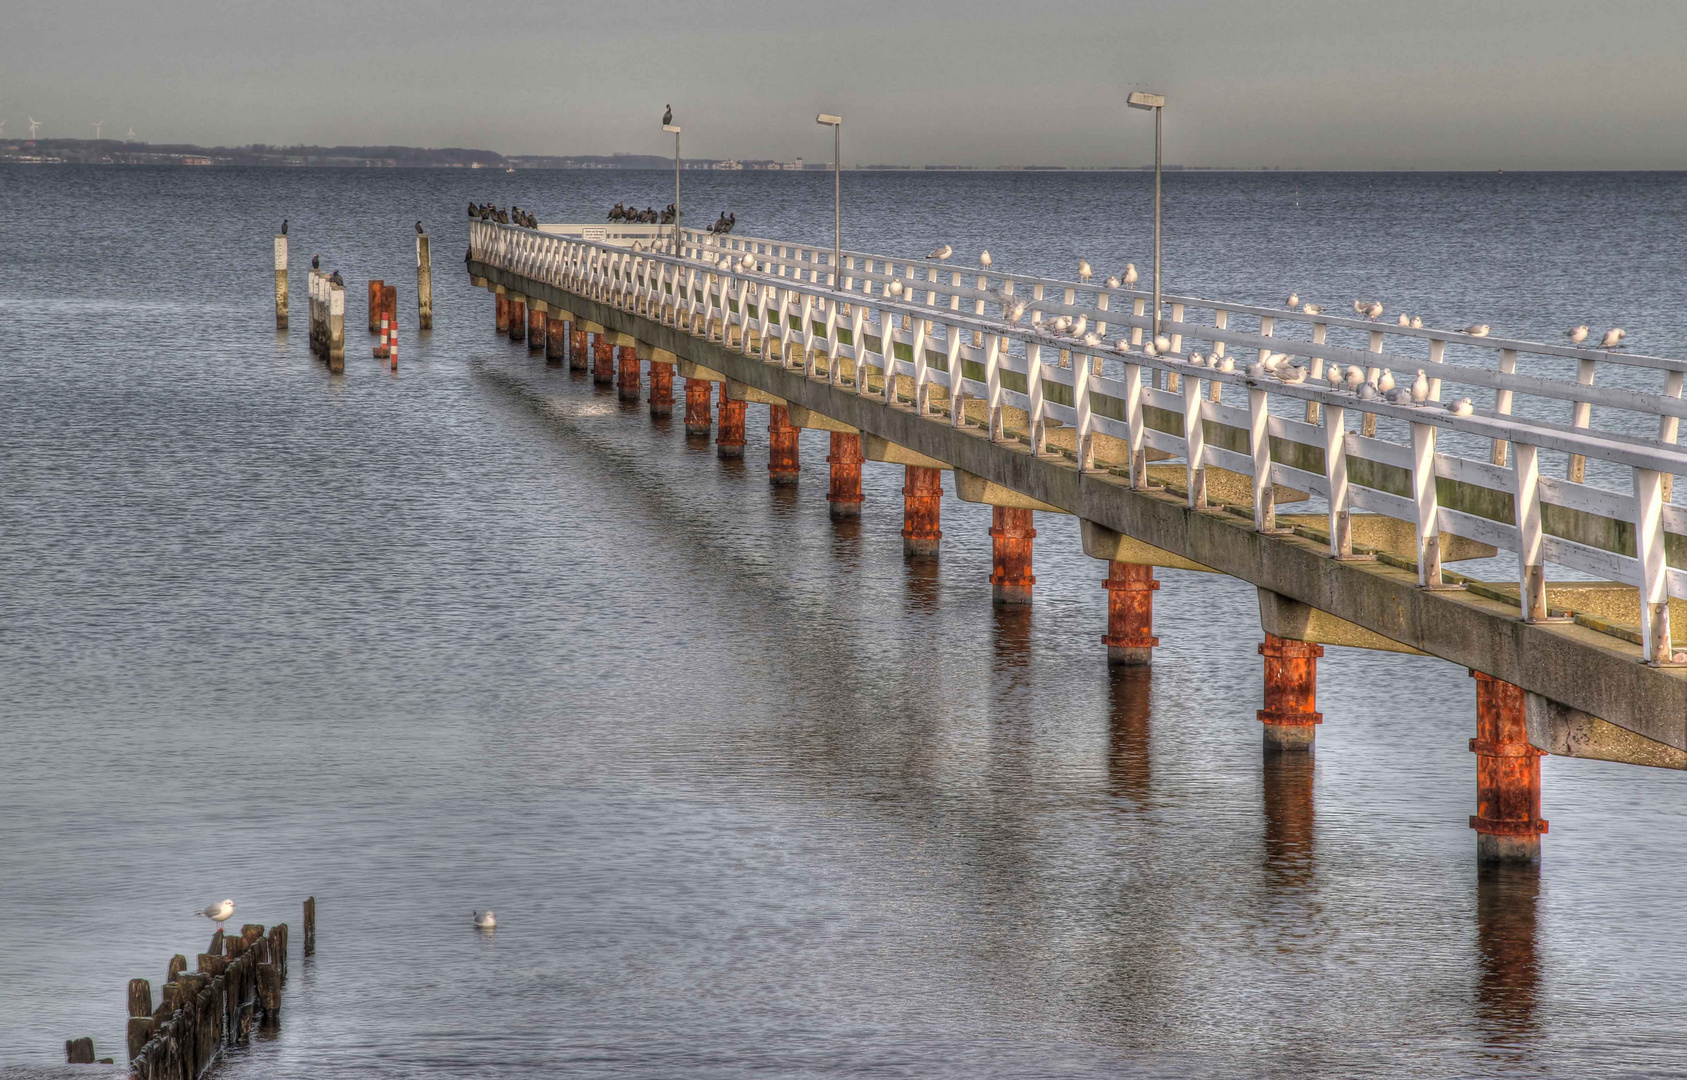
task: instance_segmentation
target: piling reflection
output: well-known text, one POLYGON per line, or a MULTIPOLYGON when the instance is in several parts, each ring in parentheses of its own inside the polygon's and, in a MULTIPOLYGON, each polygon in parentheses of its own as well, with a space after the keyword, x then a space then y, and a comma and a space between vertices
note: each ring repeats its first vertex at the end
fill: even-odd
POLYGON ((1316 869, 1314 842, 1314 756, 1308 752, 1266 750, 1263 761, 1264 861, 1268 881, 1276 887, 1303 888, 1312 884, 1316 869))
POLYGON ((1109 669, 1110 714, 1109 721, 1109 793, 1115 797, 1127 797, 1141 805, 1149 799, 1151 779, 1150 753, 1152 668, 1148 666, 1114 666, 1109 669))
POLYGON ((1533 1034, 1537 1027, 1535 1013, 1539 990, 1536 923, 1540 883, 1538 866, 1497 864, 1481 866, 1477 880, 1477 933, 1480 965, 1477 992, 1477 1015, 1487 1031, 1491 1045, 1506 1046, 1533 1034))
POLYGON ((1031 607, 1027 605, 994 605, 993 609, 993 631, 992 638, 995 663, 998 669, 1023 669, 1029 666, 1031 650, 1031 607))
POLYGON ((905 560, 906 588, 906 602, 908 611, 933 612, 938 610, 940 587, 939 563, 935 560, 919 558, 905 560))

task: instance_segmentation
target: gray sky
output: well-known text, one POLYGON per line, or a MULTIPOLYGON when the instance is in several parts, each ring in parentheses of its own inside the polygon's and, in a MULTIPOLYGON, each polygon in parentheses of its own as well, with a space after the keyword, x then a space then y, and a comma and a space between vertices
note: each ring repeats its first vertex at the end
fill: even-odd
POLYGON ((1170 163, 1327 168, 1687 168, 1687 3, 1682 0, 1362 0, 1140 0, 1031 4, 981 0, 974 3, 664 0, 638 5, 370 0, 148 0, 22 0, 0 22, 0 110, 9 137, 25 133, 28 114, 44 122, 43 135, 92 136, 92 120, 149 141, 459 145, 512 153, 672 152, 656 125, 667 101, 686 130, 685 156, 830 159, 830 138, 811 118, 822 109, 845 115, 845 162, 1108 165, 1151 161, 1151 119, 1121 106, 1131 87, 1168 94, 1166 157, 1170 163))

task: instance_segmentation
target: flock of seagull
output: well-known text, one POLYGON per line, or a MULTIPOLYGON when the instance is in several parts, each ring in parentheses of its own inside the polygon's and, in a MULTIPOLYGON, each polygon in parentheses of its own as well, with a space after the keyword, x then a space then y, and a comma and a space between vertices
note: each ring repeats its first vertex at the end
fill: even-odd
MULTIPOLYGON (((235 907, 233 899, 226 899, 211 905, 196 913, 214 922, 218 930, 223 930, 223 924, 232 916, 235 907)), ((476 928, 483 930, 495 930, 497 923, 493 911, 488 910, 483 912, 477 911, 473 912, 473 923, 476 928)))

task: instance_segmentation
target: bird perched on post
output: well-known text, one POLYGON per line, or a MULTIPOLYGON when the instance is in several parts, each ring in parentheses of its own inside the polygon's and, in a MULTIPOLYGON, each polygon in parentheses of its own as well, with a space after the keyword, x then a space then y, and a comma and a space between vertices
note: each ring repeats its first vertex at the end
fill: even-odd
POLYGON ((981 267, 989 268, 993 263, 993 259, 989 250, 983 250, 980 255, 979 260, 981 267))
POLYGON ((1612 328, 1606 332, 1601 342, 1601 348, 1610 349, 1618 347, 1625 336, 1626 338, 1626 331, 1620 328, 1612 328))
POLYGON ((422 223, 419 219, 415 224, 415 230, 418 235, 425 235, 422 223))
POLYGON ((340 272, 336 270, 329 277, 330 283, 343 288, 344 282, 340 272))
POLYGON ((1490 333, 1491 327, 1487 324, 1471 324, 1464 329, 1465 333, 1471 336, 1478 337, 1485 337, 1490 333))
POLYGON ((1589 328, 1585 323, 1565 332, 1573 345, 1579 345, 1586 339, 1589 333, 1589 328))
POLYGON ((1123 284, 1127 287, 1134 284, 1138 281, 1138 273, 1134 263, 1127 263, 1122 279, 1123 284))
POLYGON ((1300 300, 1297 292, 1291 292, 1285 302, 1288 309, 1292 311, 1296 310, 1299 306, 1300 300))
POLYGON ((1086 260, 1080 260, 1078 270, 1078 276, 1081 282, 1087 283, 1091 280, 1093 273, 1091 266, 1086 260))
POLYGON ((1316 316, 1321 313, 1322 309, 1319 305, 1309 302, 1302 305, 1301 310, 1303 314, 1316 316))
POLYGON ((672 124, 672 113, 671 104, 665 106, 665 109, 662 120, 662 124, 665 126, 672 124))
POLYGON ((224 922, 232 916, 235 906, 233 899, 225 899, 220 902, 209 906, 198 913, 214 922, 220 931, 224 922))
POLYGON ((319 269, 319 256, 313 253, 311 264, 312 269, 319 269))
POLYGON ((1418 369, 1415 379, 1410 388, 1411 398, 1414 404, 1423 404, 1429 397, 1429 385, 1424 369, 1418 369))
POLYGON ((288 234, 288 219, 284 218, 280 230, 280 234, 284 236, 288 234))
POLYGON ((1380 301, 1373 301, 1366 308, 1365 313, 1369 319, 1373 321, 1380 317, 1384 310, 1383 305, 1380 301))
POLYGON ((945 243, 931 251, 926 257, 927 259, 940 261, 949 259, 953 253, 952 245, 945 243))

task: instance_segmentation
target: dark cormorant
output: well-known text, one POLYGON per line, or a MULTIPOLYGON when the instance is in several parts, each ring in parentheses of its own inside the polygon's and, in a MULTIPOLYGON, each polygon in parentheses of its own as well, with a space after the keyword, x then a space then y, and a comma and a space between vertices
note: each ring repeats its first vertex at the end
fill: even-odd
POLYGON ((280 230, 280 234, 284 236, 288 234, 288 221, 285 217, 280 230))
POLYGON ((672 115, 671 104, 665 106, 665 111, 663 116, 662 123, 665 126, 672 124, 672 115))
POLYGON ((418 235, 423 235, 424 231, 421 220, 418 220, 415 225, 415 229, 418 235))
POLYGON ((314 254, 312 255, 311 265, 312 269, 319 269, 319 256, 314 254))

